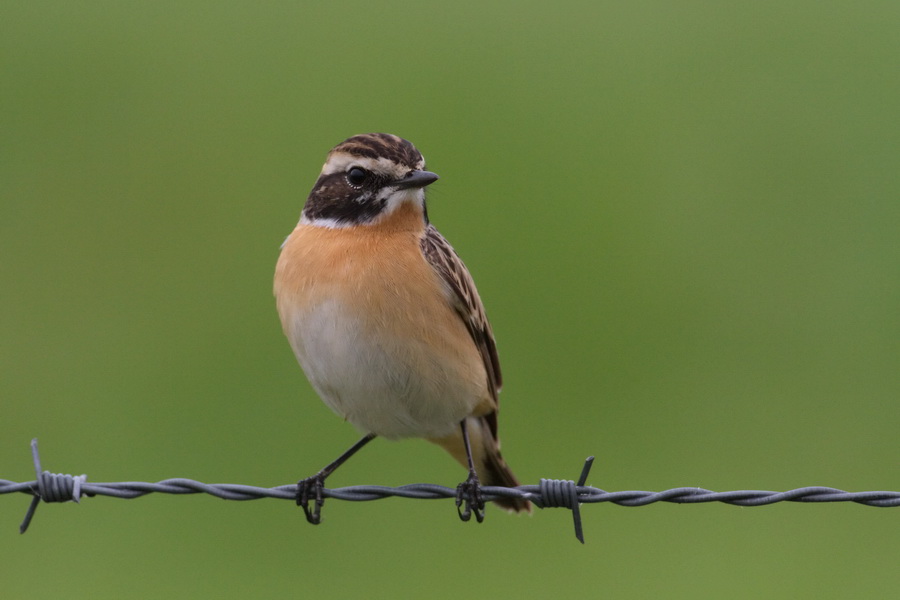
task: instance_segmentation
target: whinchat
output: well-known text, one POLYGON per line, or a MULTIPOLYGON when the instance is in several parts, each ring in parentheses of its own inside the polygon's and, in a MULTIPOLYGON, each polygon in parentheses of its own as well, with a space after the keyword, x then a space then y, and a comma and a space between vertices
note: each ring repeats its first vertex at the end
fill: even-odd
MULTIPOLYGON (((283 330, 312 387, 332 410, 366 434, 358 443, 315 475, 298 483, 298 500, 311 523, 319 523, 324 479, 350 456, 378 435, 390 439, 421 437, 440 445, 469 470, 469 478, 458 487, 457 508, 465 499, 464 521, 474 512, 479 522, 483 516, 478 484, 512 487, 520 484, 499 453, 498 416, 501 373, 493 332, 470 273, 448 242, 428 220, 424 189, 439 177, 425 169, 424 158, 411 142, 391 134, 373 133, 350 137, 332 149, 303 207, 300 222, 283 244, 275 272, 274 291, 283 330), (314 497, 316 501, 311 513, 307 502, 314 497)), ((494 502, 511 511, 530 511, 530 502, 518 497, 501 497, 494 502)))

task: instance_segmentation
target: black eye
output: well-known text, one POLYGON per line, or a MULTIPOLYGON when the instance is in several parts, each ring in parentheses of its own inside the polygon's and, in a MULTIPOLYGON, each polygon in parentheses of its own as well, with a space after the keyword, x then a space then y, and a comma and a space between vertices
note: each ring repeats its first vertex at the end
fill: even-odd
POLYGON ((347 173, 347 181, 353 186, 361 186, 366 180, 368 175, 367 171, 359 167, 352 167, 347 173))

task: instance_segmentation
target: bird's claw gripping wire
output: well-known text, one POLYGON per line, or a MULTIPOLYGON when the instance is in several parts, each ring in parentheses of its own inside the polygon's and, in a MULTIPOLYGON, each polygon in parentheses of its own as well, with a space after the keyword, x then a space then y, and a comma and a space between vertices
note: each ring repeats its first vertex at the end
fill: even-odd
POLYGON ((315 525, 321 522, 321 509, 324 503, 324 497, 323 492, 325 479, 361 448, 377 436, 373 433, 369 433, 359 440, 350 448, 343 453, 335 460, 319 471, 316 475, 298 481, 296 493, 296 504, 302 508, 309 523, 315 525), (314 509, 310 512, 309 503, 311 498, 315 499, 314 509))
POLYGON ((298 481, 297 488, 296 503, 303 509, 306 519, 310 524, 317 525, 321 523, 321 510, 324 503, 323 491, 324 487, 324 478, 320 474, 298 481), (312 498, 315 501, 312 510, 310 510, 309 503, 312 498))
POLYGON ((473 513, 478 523, 483 523, 485 503, 482 494, 479 480, 475 474, 471 473, 468 478, 457 486, 455 502, 460 519, 465 522, 469 521, 473 513))

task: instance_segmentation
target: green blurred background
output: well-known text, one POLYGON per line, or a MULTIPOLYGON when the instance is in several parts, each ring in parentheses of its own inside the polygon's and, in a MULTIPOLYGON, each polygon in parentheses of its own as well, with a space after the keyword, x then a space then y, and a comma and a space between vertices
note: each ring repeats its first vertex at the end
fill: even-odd
MULTIPOLYGON (((849 490, 900 489, 900 41, 900 2, 850 2, 341 2, 4 2, 0 11, 0 337, 0 479, 32 480, 28 440, 39 437, 45 469, 86 474, 93 481, 154 481, 170 477, 273 486, 310 475, 358 436, 315 398, 283 338, 270 293, 274 262, 330 147, 353 133, 388 130, 414 141, 442 180, 430 189, 430 215, 472 270, 495 328, 505 375, 501 432, 506 456, 523 481, 576 477, 587 454, 598 456, 590 483, 611 491, 696 486, 717 490, 834 486, 849 490)), ((27 536, 16 534, 28 498, 0 497, 0 560, 4 598, 221 597, 531 597, 557 593, 625 598, 890 597, 897 593, 900 511, 851 505, 583 507, 587 545, 575 542, 569 513, 550 510, 519 518, 491 509, 485 524, 460 524, 449 501, 328 502, 317 529, 288 501, 224 502, 208 497, 151 496, 128 502, 105 498, 41 508, 27 536)), ((436 447, 416 440, 375 443, 340 471, 329 484, 458 483, 465 473, 436 447)))

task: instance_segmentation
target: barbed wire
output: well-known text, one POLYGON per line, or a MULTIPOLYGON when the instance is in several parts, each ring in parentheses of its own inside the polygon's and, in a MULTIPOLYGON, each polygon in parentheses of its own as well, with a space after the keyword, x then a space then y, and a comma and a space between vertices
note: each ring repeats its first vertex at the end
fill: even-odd
MULTIPOLYGON (((755 490, 717 492, 697 487, 681 487, 658 492, 644 491, 625 491, 611 492, 585 485, 594 457, 587 458, 578 481, 549 479, 541 479, 539 485, 522 485, 517 487, 481 486, 481 494, 485 502, 501 498, 518 498, 528 500, 540 508, 566 508, 572 511, 576 537, 584 543, 579 505, 606 502, 626 507, 637 507, 659 502, 686 504, 716 502, 745 507, 763 506, 781 502, 850 502, 875 507, 900 507, 900 491, 874 491, 852 492, 821 486, 804 487, 782 492, 755 490)), ((40 502, 79 502, 82 497, 103 496, 131 499, 154 493, 181 494, 208 494, 222 499, 242 501, 269 498, 297 501, 297 484, 290 484, 267 488, 240 484, 209 484, 185 478, 171 478, 154 483, 135 482, 90 483, 84 475, 55 474, 41 469, 36 439, 31 442, 32 454, 37 480, 18 483, 0 478, 0 494, 23 493, 31 495, 32 499, 19 533, 25 533, 40 502)), ((370 501, 390 497, 418 499, 435 499, 458 498, 458 489, 434 484, 419 483, 393 487, 374 485, 359 485, 321 490, 324 497, 350 501, 370 501)))

